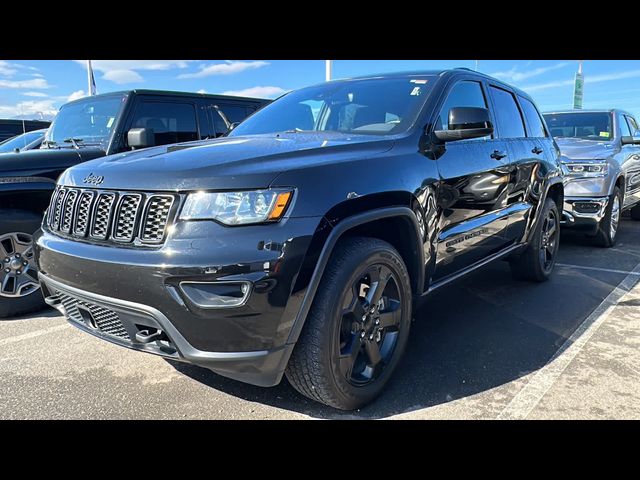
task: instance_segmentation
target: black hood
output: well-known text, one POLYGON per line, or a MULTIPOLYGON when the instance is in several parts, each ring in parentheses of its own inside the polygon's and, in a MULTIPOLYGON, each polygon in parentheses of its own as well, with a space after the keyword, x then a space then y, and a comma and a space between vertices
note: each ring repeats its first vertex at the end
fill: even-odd
POLYGON ((106 155, 103 150, 95 148, 84 147, 79 149, 71 148, 49 149, 38 149, 14 153, 10 153, 0 154, 0 176, 49 176, 55 179, 63 170, 78 163, 106 155))
POLYGON ((324 133, 299 133, 228 137, 214 140, 156 147, 107 157, 82 164, 66 171, 60 179, 60 184, 84 186, 83 180, 89 175, 104 177, 99 188, 131 190, 174 190, 254 188, 267 188, 279 173, 301 167, 365 158, 389 150, 395 142, 390 138, 322 132, 324 133))

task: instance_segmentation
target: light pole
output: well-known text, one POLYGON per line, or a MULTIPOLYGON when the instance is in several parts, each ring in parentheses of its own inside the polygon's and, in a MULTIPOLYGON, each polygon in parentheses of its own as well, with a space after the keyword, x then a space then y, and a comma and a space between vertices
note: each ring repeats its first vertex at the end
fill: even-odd
POLYGON ((330 81, 332 77, 332 65, 333 61, 331 60, 327 60, 325 61, 326 73, 326 81, 330 81))

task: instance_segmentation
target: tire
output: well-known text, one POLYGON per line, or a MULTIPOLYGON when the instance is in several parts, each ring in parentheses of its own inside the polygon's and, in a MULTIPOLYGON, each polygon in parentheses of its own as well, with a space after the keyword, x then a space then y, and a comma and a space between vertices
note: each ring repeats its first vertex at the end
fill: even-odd
POLYGON ((339 241, 328 263, 303 329, 295 347, 285 373, 288 380, 297 391, 311 399, 341 410, 354 410, 366 405, 379 395, 389 380, 405 349, 409 333, 412 306, 409 274, 400 254, 388 243, 378 239, 362 237, 353 237, 339 241), (377 275, 390 278, 383 290, 369 288, 377 275), (376 350, 382 359, 372 369, 376 350), (367 301, 379 308, 372 313, 367 301), (376 305, 375 299, 381 295, 383 300, 376 305), (375 328, 384 328, 378 336, 375 328), (367 317, 364 321, 361 314, 367 312, 367 317), (376 325, 376 314, 381 322, 376 325))
POLYGON ((610 248, 615 245, 617 238, 617 234, 621 217, 621 208, 623 204, 622 191, 616 186, 607 206, 605 216, 600 222, 594 240, 595 245, 605 248, 610 248))
POLYGON ((41 226, 42 217, 32 212, 12 209, 0 211, 0 318, 6 318, 26 314, 43 309, 45 304, 38 284, 26 284, 19 288, 21 282, 37 282, 37 274, 33 260, 33 252, 28 250, 32 235, 41 226), (6 262, 6 258, 20 262, 14 256, 19 251, 23 251, 22 260, 28 262, 28 268, 24 271, 12 269, 11 262, 6 262), (6 268, 13 270, 12 275, 18 271, 20 280, 15 284, 16 280, 5 283, 7 277, 6 268), (25 293, 21 296, 13 296, 16 294, 6 292, 19 289, 25 293))
POLYGON ((518 280, 524 280, 536 282, 542 282, 549 279, 555 265, 560 239, 560 215, 555 200, 547 198, 544 205, 539 222, 526 250, 518 257, 509 261, 513 277, 518 280))
POLYGON ((637 205, 630 209, 630 215, 632 219, 637 221, 640 220, 640 205, 637 205))

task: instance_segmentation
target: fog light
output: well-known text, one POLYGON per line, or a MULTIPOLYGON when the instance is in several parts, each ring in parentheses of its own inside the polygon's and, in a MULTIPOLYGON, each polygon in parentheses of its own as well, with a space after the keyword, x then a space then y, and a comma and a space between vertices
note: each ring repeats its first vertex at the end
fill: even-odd
POLYGON ((194 304, 201 308, 229 308, 238 307, 244 305, 248 299, 251 289, 251 283, 246 281, 232 282, 205 282, 185 281, 180 283, 180 288, 183 294, 194 304))

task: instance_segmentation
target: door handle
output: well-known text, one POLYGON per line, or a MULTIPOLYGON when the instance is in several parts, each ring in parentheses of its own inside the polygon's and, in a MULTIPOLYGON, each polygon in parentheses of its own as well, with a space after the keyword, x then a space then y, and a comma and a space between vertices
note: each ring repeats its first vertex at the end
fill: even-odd
POLYGON ((532 153, 536 154, 537 155, 541 154, 543 151, 542 149, 536 146, 532 149, 532 153))
POLYGON ((502 151, 494 150, 494 152, 489 156, 492 158, 496 160, 500 160, 508 155, 506 153, 502 151))

